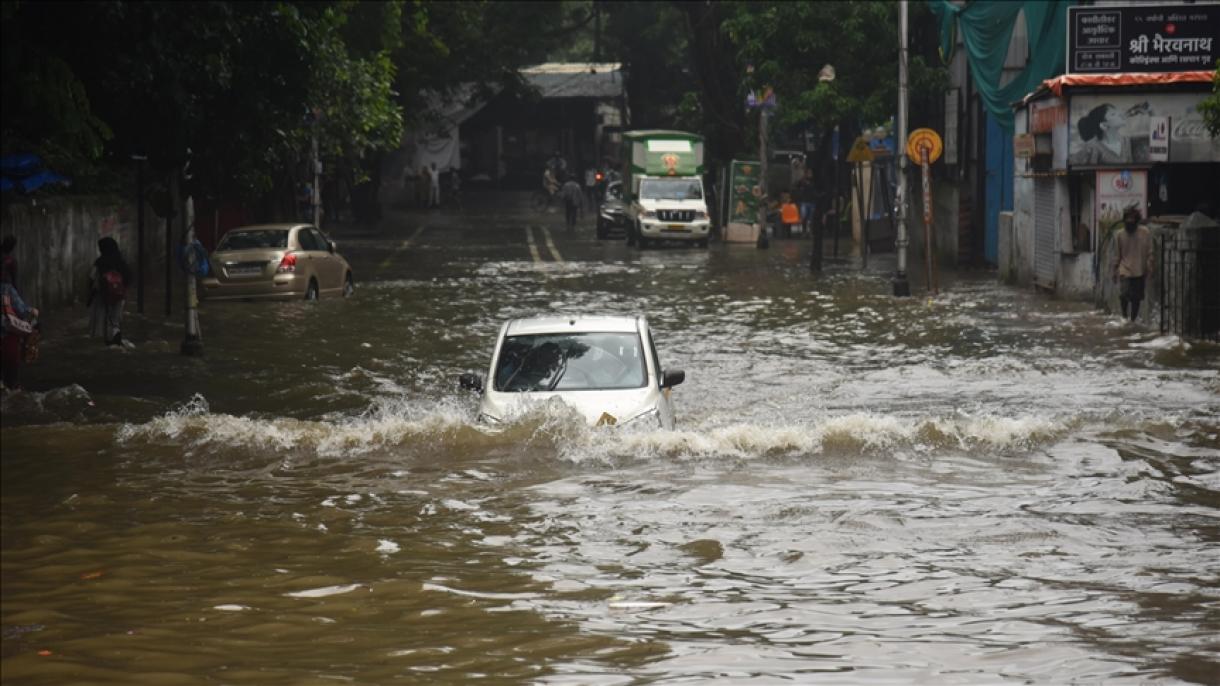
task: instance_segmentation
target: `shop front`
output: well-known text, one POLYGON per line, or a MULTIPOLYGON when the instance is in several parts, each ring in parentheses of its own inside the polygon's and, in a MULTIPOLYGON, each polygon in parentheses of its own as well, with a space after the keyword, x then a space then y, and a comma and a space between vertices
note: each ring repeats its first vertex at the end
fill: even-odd
POLYGON ((1210 91, 1211 72, 1131 75, 1127 78, 1067 76, 1047 81, 1040 90, 1026 98, 1016 111, 1014 206, 1011 234, 1005 240, 1024 243, 1007 251, 1010 263, 1004 266, 1021 280, 1064 295, 1090 298, 1108 273, 1103 260, 1109 237, 1120 224, 1123 211, 1132 206, 1151 224, 1175 226, 1195 211, 1215 219, 1217 211, 1217 181, 1220 177, 1220 140, 1209 136, 1198 107, 1210 91))

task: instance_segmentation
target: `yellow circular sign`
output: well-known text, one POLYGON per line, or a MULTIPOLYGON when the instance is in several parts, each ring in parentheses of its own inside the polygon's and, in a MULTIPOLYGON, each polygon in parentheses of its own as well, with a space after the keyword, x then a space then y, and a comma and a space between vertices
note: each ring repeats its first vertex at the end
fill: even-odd
POLYGON ((908 138, 907 147, 908 156, 918 164, 921 160, 921 151, 926 150, 929 163, 935 162, 941 155, 943 148, 942 140, 934 130, 927 128, 921 128, 911 132, 908 138))

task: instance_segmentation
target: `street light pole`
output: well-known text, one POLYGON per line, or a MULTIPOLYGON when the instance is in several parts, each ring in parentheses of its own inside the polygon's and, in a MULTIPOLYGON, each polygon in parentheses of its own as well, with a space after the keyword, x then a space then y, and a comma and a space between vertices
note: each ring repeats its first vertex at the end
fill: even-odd
POLYGON ((137 162, 137 259, 138 263, 137 280, 137 310, 139 314, 144 314, 145 290, 145 229, 144 206, 145 202, 144 173, 144 164, 147 159, 146 155, 131 155, 132 159, 137 162))
POLYGON ((757 248, 769 248, 769 239, 767 235, 767 218, 768 180, 767 129, 767 117, 766 108, 762 102, 759 102, 759 134, 760 168, 760 183, 761 195, 759 199, 759 233, 756 243, 757 248))
POLYGON ((907 210, 907 169, 908 161, 906 152, 908 119, 907 107, 908 99, 908 0, 899 0, 899 43, 900 47, 899 62, 899 93, 896 149, 895 153, 899 155, 899 175, 896 201, 898 216, 896 245, 897 257, 897 271, 893 283, 893 295, 901 297, 910 296, 910 286, 907 276, 907 249, 908 243, 907 210))
POLYGON ((315 227, 321 228, 321 214, 320 179, 321 163, 319 157, 319 147, 318 134, 320 111, 315 108, 312 127, 312 165, 313 177, 311 203, 312 211, 312 222, 315 227))
POLYGON ((187 148, 187 159, 180 172, 176 170, 173 182, 175 206, 180 203, 183 228, 181 248, 184 258, 181 262, 185 272, 184 303, 184 339, 180 347, 181 354, 187 356, 203 356, 203 346, 198 315, 197 275, 192 266, 193 262, 189 257, 193 254, 195 239, 195 215, 193 199, 193 193, 188 193, 183 200, 181 186, 184 182, 189 183, 192 179, 190 168, 190 149, 187 148))

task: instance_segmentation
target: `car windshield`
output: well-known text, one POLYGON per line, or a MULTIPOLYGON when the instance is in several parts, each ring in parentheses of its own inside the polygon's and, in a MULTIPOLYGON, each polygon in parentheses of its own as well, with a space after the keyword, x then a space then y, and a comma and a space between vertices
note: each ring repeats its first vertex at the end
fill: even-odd
POLYGON ((696 180, 684 179, 646 179, 641 182, 640 198, 644 199, 659 200, 701 200, 703 196, 700 182, 696 180))
POLYGON ((637 333, 582 333, 578 334, 547 334, 514 336, 506 338, 501 349, 495 372, 495 390, 502 392, 526 392, 580 390, 606 390, 640 388, 646 385, 647 378, 640 339, 637 333))
POLYGON ((281 229, 268 229, 266 230, 234 231, 226 234, 217 248, 218 251, 270 248, 287 248, 288 231, 281 229))

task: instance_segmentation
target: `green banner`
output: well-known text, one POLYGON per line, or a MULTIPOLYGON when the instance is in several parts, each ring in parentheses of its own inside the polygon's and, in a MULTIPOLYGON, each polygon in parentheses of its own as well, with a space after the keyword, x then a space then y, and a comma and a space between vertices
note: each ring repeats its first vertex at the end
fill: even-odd
POLYGON ((729 190, 728 194, 730 202, 729 213, 729 222, 734 223, 755 224, 758 219, 758 204, 762 192, 759 184, 760 178, 760 163, 751 161, 732 161, 731 168, 729 190))

